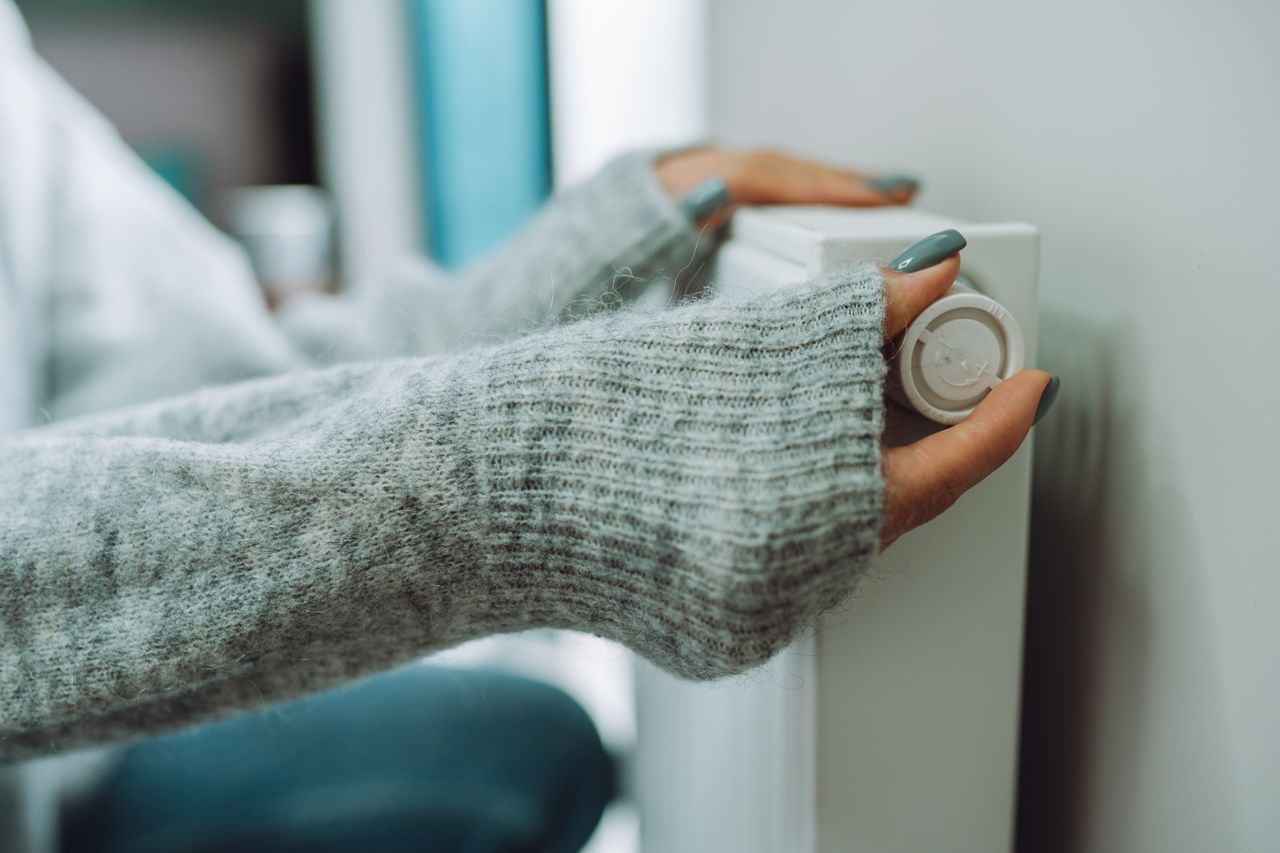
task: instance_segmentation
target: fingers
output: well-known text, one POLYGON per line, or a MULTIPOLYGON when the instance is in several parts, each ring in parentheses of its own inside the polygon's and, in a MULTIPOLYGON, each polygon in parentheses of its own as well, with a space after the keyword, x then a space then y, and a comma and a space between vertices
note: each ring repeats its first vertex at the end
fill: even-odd
POLYGON ((788 201, 795 203, 862 207, 883 206, 894 203, 894 199, 882 190, 866 182, 865 176, 855 172, 837 169, 820 164, 806 161, 790 160, 779 171, 780 185, 789 196, 788 201))
POLYGON ((910 185, 895 186, 888 192, 867 182, 867 175, 856 171, 838 168, 772 151, 758 151, 739 154, 741 178, 735 200, 749 204, 822 204, 848 206, 882 206, 890 204, 903 204, 911 200, 914 190, 910 185))
POLYGON ((884 270, 886 306, 884 337, 887 342, 899 336, 922 311, 947 292, 954 282, 960 267, 959 255, 955 255, 931 267, 909 274, 884 270))
POLYGON ((882 532, 882 549, 903 533, 928 521, 952 505, 962 494, 992 473, 1013 455, 1032 426, 1040 399, 1051 379, 1050 374, 1037 370, 1024 370, 996 386, 968 418, 958 424, 903 447, 887 448, 883 451, 882 468, 885 481, 885 520, 882 532))
POLYGON ((816 204, 867 207, 909 203, 915 195, 916 182, 904 175, 875 179, 865 173, 835 167, 770 150, 732 151, 711 147, 679 151, 665 156, 654 165, 660 182, 672 197, 680 199, 700 182, 717 175, 725 179, 734 202, 740 204, 816 204))

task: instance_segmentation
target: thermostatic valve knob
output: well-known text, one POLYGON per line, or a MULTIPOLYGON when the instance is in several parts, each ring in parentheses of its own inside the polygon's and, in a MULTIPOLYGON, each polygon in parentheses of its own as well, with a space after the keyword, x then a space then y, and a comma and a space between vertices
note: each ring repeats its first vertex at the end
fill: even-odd
POLYGON ((992 388, 1024 367, 1025 355, 1021 330, 1011 314, 996 301, 976 291, 962 277, 946 294, 923 311, 904 333, 900 347, 890 366, 889 391, 894 398, 932 420, 944 424, 955 424, 967 417, 992 388))

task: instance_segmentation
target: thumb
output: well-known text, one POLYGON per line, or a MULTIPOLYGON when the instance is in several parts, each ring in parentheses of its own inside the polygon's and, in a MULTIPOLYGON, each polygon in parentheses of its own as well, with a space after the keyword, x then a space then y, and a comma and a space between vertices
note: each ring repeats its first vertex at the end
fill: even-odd
POLYGON ((1053 377, 1044 371, 1025 370, 998 384, 964 421, 905 446, 885 449, 881 458, 885 485, 885 520, 882 532, 882 550, 904 533, 932 519, 952 505, 962 494, 985 478, 1011 457, 1021 444, 1034 422, 1038 407, 1053 377))

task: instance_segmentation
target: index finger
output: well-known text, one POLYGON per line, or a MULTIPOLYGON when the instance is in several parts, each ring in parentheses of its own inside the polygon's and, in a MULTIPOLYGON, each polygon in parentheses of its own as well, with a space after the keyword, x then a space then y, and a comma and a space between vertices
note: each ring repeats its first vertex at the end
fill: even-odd
POLYGON ((960 262, 957 254, 934 265, 912 273, 901 273, 890 270, 883 270, 885 293, 885 311, 884 340, 889 341, 902 334, 915 318, 930 305, 945 294, 954 282, 960 268, 960 262))

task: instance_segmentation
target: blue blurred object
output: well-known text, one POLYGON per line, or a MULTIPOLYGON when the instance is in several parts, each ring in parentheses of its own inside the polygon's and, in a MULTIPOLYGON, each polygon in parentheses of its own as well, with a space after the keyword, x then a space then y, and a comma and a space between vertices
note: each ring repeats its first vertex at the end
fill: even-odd
POLYGON ((436 261, 446 267, 458 267, 481 256, 521 226, 547 196, 551 185, 545 10, 542 0, 410 0, 413 51, 416 64, 428 246, 436 261))
POLYGON ((550 685, 502 673, 413 665, 342 689, 132 746, 111 776, 65 821, 63 853, 305 853, 436 851, 443 853, 574 853, 588 841, 615 789, 615 768, 586 712, 568 696, 550 685))

